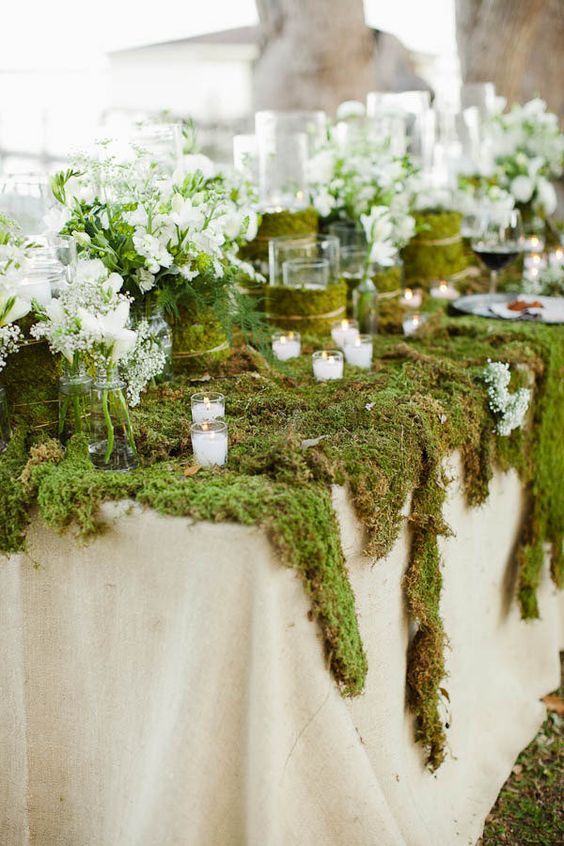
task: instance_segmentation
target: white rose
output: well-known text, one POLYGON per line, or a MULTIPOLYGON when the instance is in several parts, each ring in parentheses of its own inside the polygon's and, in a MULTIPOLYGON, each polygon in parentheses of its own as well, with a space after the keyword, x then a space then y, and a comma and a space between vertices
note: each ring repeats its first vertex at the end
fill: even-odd
POLYGON ((529 177, 522 175, 515 177, 511 183, 510 189, 512 194, 517 202, 526 203, 531 199, 534 189, 534 183, 529 177))
POLYGON ((189 154, 182 157, 182 169, 185 175, 196 171, 200 171, 206 179, 212 178, 215 174, 215 166, 211 159, 202 154, 189 154))

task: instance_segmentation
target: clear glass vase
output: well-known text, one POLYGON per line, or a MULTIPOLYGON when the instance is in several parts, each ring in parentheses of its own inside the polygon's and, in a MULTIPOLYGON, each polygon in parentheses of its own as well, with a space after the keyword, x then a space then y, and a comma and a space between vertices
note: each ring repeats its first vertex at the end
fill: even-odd
POLYGON ((4 452, 9 442, 11 435, 6 389, 0 385, 0 453, 4 452))
POLYGON ((370 275, 365 274, 359 285, 353 292, 353 310, 354 316, 358 323, 359 333, 366 335, 373 335, 377 334, 378 324, 378 292, 375 284, 370 275))
POLYGON ((125 385, 115 370, 98 372, 92 388, 92 395, 89 449, 90 459, 97 469, 127 472, 137 467, 137 456, 131 421, 124 391, 125 385))
POLYGON ((58 436, 61 443, 66 444, 70 437, 75 434, 84 434, 89 435, 90 423, 92 380, 81 367, 69 367, 59 381, 59 405, 58 436))
POLYGON ((173 377, 172 352, 173 346, 172 329, 165 319, 161 308, 156 305, 149 297, 141 303, 134 305, 132 313, 132 328, 135 328, 141 321, 145 320, 149 325, 151 333, 158 342, 166 357, 164 368, 160 374, 154 378, 155 384, 162 384, 172 381, 173 377))

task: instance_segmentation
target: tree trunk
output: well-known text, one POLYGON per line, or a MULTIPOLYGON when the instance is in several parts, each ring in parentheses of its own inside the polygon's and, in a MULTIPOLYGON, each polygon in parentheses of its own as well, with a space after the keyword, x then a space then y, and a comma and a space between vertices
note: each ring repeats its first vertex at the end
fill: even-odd
POLYGON ((562 88, 564 73, 564 0, 456 0, 457 38, 464 82, 494 82, 498 93, 506 97, 510 103, 516 101, 522 102, 537 94, 546 100, 550 109, 562 115, 564 108, 564 92, 562 88))
POLYGON ((365 22, 362 0, 332 3, 327 0, 257 0, 261 34, 261 54, 255 67, 254 82, 255 107, 259 109, 324 109, 332 114, 341 101, 351 99, 364 100, 367 93, 375 87, 373 58, 374 39, 365 22))

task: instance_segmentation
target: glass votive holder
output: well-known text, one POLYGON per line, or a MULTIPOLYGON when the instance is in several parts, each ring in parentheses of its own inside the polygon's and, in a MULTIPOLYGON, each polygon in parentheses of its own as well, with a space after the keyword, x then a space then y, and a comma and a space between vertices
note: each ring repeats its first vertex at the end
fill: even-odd
POLYGON ((370 369, 372 364, 373 348, 373 339, 371 335, 358 335, 351 341, 347 342, 344 348, 344 352, 346 363, 363 369, 370 369))
POLYGON ((206 421, 214 420, 219 417, 224 417, 225 413, 225 399, 223 394, 214 392, 202 392, 191 395, 191 407, 192 419, 194 423, 199 423, 206 421))
POLYGON ((342 349, 347 345, 345 344, 352 342, 359 335, 358 322, 355 320, 344 319, 333 323, 331 330, 331 335, 335 344, 342 349))
POLYGON ((430 295, 435 299, 454 300, 459 297, 459 292, 451 283, 443 279, 444 280, 439 280, 431 286, 430 295))
POLYGON ((314 378, 318 381, 325 381, 338 380, 342 378, 344 366, 343 361, 343 353, 339 350, 323 350, 312 353, 312 362, 314 378))
POLYGON ((526 253, 523 259, 523 265, 526 270, 533 268, 544 269, 546 266, 546 260, 542 254, 536 252, 526 253))
POLYGON ((545 244, 545 240, 541 235, 533 234, 526 234, 522 242, 522 247, 525 252, 540 253, 544 250, 545 244))
POLYGON ((284 262, 282 267, 283 273, 283 284, 289 287, 307 289, 321 289, 326 288, 329 283, 329 273, 330 269, 328 260, 324 259, 291 259, 284 262))
POLYGON ((405 288, 403 292, 400 300, 400 304, 408 308, 420 308, 422 300, 422 295, 420 290, 414 290, 410 288, 405 288))
POLYGON ((301 337, 299 332, 291 331, 286 332, 277 332, 272 335, 272 350, 275 357, 281 361, 285 361, 297 357, 301 354, 301 337))
POLYGON ((191 425, 191 438, 194 457, 196 463, 202 466, 223 466, 227 463, 228 449, 228 432, 226 422, 217 419, 215 420, 205 420, 191 425))
POLYGON ((564 265, 564 249, 559 247, 552 251, 548 255, 548 261, 550 267, 558 269, 564 265))
POLYGON ((423 315, 416 313, 404 319, 402 323, 403 331, 405 336, 409 336, 415 334, 427 319, 427 315, 423 315))

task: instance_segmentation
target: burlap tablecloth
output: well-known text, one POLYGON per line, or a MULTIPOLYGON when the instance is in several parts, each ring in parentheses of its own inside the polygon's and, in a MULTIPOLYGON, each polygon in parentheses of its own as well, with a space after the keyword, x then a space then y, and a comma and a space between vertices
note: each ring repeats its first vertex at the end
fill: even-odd
POLYGON ((384 846, 449 846, 474 843, 490 808, 520 749, 533 737, 545 714, 539 698, 558 685, 558 598, 547 578, 540 590, 541 621, 523 623, 511 598, 512 550, 520 517, 521 491, 516 475, 495 475, 488 505, 478 510, 465 509, 456 480, 450 487, 445 516, 457 535, 441 542, 445 561, 442 611, 449 640, 449 758, 434 776, 425 771, 404 704, 407 628, 401 586, 407 553, 405 530, 387 559, 375 564, 362 556, 362 534, 344 489, 333 491, 370 667, 365 694, 354 700, 343 700, 326 668, 316 624, 308 619, 308 602, 297 575, 280 564, 262 531, 237 525, 195 523, 124 506, 106 506, 113 525, 88 547, 32 523, 27 551, 0 564, 0 843, 4 846, 384 846))

